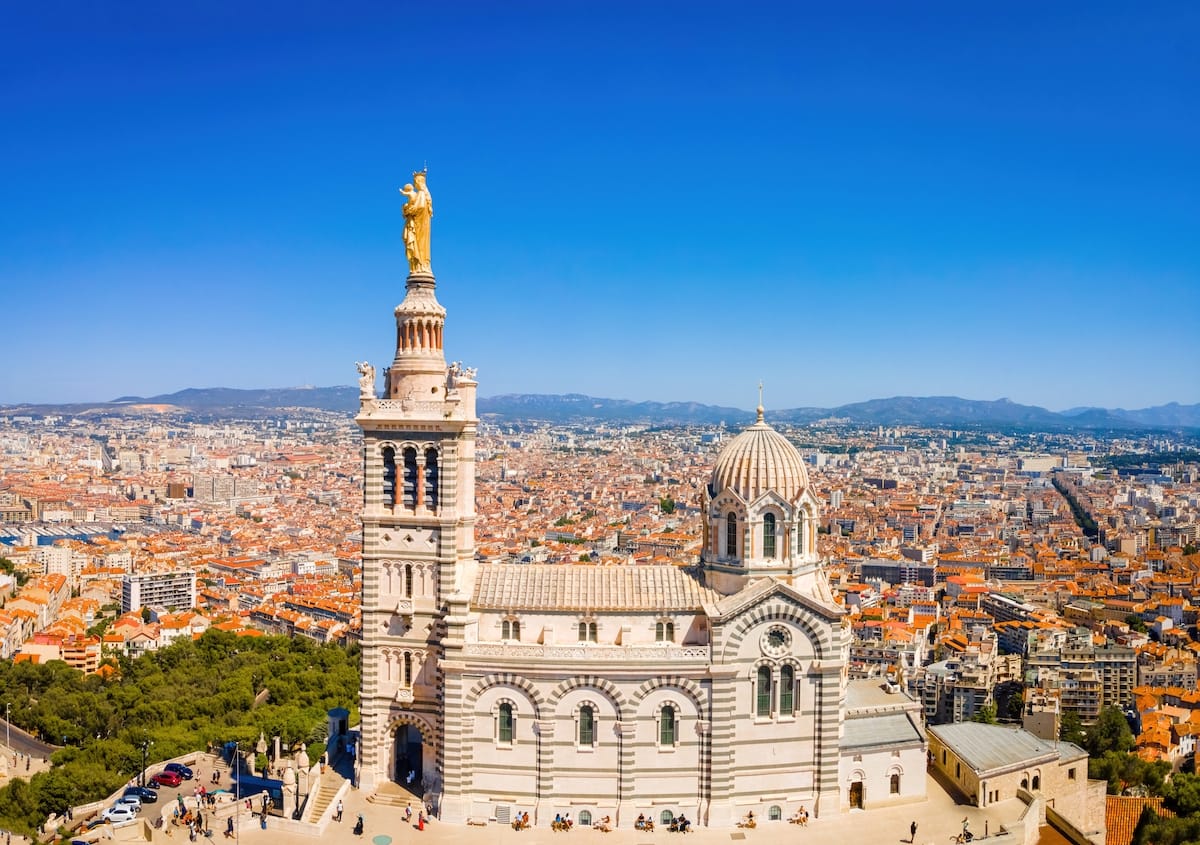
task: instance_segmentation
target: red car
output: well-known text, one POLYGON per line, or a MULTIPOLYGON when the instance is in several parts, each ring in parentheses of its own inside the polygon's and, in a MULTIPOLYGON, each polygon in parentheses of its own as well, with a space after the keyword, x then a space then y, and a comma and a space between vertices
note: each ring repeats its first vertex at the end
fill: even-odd
POLYGON ((151 777, 148 783, 149 786, 156 789, 164 786, 169 787, 178 787, 182 782, 182 778, 179 773, 172 771, 163 771, 151 777))

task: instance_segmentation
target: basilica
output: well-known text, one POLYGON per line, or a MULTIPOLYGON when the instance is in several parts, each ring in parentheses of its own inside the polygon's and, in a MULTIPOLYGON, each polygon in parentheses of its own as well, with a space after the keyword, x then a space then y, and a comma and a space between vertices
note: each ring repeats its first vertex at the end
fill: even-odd
POLYGON ((925 800, 927 746, 919 706, 893 684, 847 680, 849 630, 815 548, 820 505, 798 451, 766 422, 761 406, 755 422, 723 446, 704 489, 704 550, 692 567, 486 564, 475 560, 476 373, 444 359, 445 309, 437 302, 427 243, 432 205, 422 176, 405 209, 410 271, 404 299, 395 309, 395 354, 376 396, 374 369, 364 364, 358 423, 363 433, 363 677, 358 778, 368 790, 390 780, 418 791, 447 822, 506 820, 526 811, 535 825, 567 812, 582 825, 607 817, 626 827, 639 815, 658 822, 684 813, 698 825, 730 827, 752 816, 766 824, 804 812, 817 816, 925 800))

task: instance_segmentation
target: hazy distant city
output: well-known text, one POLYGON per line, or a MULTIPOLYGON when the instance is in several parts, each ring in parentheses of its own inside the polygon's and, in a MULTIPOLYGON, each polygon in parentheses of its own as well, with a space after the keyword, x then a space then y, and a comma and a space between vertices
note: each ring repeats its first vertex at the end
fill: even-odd
MULTIPOLYGON (((1093 721, 1103 705, 1125 705, 1134 688, 1195 687, 1195 614, 1188 601, 1200 567, 1200 439, 1195 432, 1048 432, 817 423, 779 428, 801 451, 824 507, 818 539, 840 601, 855 611, 852 673, 870 678, 903 664, 910 691, 924 702, 929 722, 965 719, 990 706, 1009 719, 1033 719, 1043 706, 1093 721), (1116 688, 1089 668, 1047 661, 1084 629, 1108 647, 1128 650, 1128 670, 1116 688), (1006 683, 1026 683, 1024 707, 997 698, 1006 683)), ((0 416, 0 542, 13 570, 0 579, 9 598, 0 614, 0 656, 33 655, 95 672, 106 655, 150 650, 209 627, 252 628, 347 644, 359 638, 361 455, 354 423, 345 413, 297 408, 265 418, 192 421, 182 414, 152 413, 94 418, 18 415, 0 416)), ((692 566, 701 544, 700 493, 720 446, 737 428, 584 422, 570 424, 507 420, 482 423, 478 441, 477 557, 491 562, 692 566)))

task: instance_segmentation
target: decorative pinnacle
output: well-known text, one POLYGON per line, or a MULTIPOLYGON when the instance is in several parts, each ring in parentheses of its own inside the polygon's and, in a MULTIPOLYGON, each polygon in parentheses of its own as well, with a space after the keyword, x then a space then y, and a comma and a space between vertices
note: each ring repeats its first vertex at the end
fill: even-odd
POLYGON ((757 418, 756 422, 760 423, 764 421, 763 392, 763 383, 760 379, 758 386, 759 396, 759 400, 757 408, 757 418))

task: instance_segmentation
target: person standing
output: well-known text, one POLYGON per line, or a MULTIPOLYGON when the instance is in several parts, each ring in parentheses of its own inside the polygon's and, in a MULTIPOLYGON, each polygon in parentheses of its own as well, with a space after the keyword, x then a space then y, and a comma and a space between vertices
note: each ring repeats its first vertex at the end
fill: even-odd
POLYGON ((915 843, 915 837, 917 832, 918 826, 915 820, 910 824, 910 843, 915 843))
POLYGON ((342 821, 343 813, 343 803, 340 798, 336 806, 335 816, 335 820, 340 823, 342 821))

